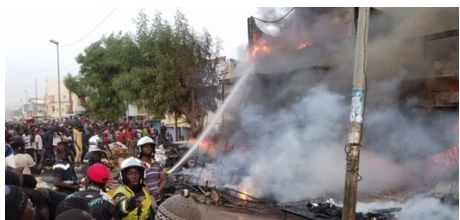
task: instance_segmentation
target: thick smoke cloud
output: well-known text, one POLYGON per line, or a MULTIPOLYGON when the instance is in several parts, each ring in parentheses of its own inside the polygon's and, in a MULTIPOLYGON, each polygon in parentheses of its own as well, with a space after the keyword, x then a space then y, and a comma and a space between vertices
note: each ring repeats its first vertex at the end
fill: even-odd
MULTIPOLYGON (((222 169, 221 185, 235 186, 240 190, 247 190, 251 195, 283 201, 293 201, 321 196, 343 194, 345 171, 345 152, 344 147, 347 142, 354 59, 354 40, 347 38, 325 45, 315 44, 303 50, 281 51, 269 55, 256 61, 254 72, 238 90, 237 94, 226 111, 228 121, 221 130, 235 149, 220 159, 219 165, 222 169)), ((431 63, 425 60, 417 42, 421 35, 430 33, 429 24, 438 24, 450 15, 457 18, 441 24, 446 27, 458 27, 458 13, 450 9, 410 9, 385 10, 371 19, 376 25, 371 28, 368 50, 366 105, 360 166, 360 174, 364 179, 358 183, 360 192, 376 193, 389 190, 428 191, 434 184, 426 184, 433 175, 429 175, 425 158, 446 150, 458 141, 458 132, 452 129, 458 121, 458 108, 451 112, 427 113, 416 107, 417 99, 399 100, 400 88, 407 79, 428 77, 431 63), (428 19, 426 23, 419 20, 428 19), (451 21, 455 24, 444 24, 451 21)), ((321 19, 328 17, 326 13, 321 12, 311 27, 317 28, 332 21, 321 19)), ((441 169, 446 174, 438 179, 445 179, 452 174, 451 167, 441 169)), ((408 208, 419 205, 408 202, 408 208)), ((441 172, 433 168, 432 172, 441 172)))

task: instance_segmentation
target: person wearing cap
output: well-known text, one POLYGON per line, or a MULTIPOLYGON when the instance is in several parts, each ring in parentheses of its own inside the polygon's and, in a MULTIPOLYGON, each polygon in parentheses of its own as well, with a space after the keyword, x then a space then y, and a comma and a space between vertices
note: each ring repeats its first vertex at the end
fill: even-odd
POLYGON ((92 212, 94 217, 99 220, 108 220, 117 219, 116 217, 117 215, 116 204, 112 197, 106 193, 105 185, 110 177, 110 172, 108 168, 104 165, 100 163, 96 163, 88 168, 84 184, 86 188, 84 190, 73 193, 68 196, 66 199, 76 197, 81 198, 86 200, 92 212))
POLYGON ((5 210, 4 208, 5 216, 5 220, 34 220, 35 216, 35 210, 33 207, 26 194, 20 187, 16 186, 9 185, 5 185, 5 210))
POLYGON ((79 190, 80 188, 78 179, 74 169, 68 158, 70 154, 70 150, 65 143, 61 142, 57 145, 58 158, 53 168, 53 178, 54 176, 53 184, 57 187, 57 191, 69 194, 73 193, 79 190))
POLYGON ((152 216, 153 212, 151 209, 151 202, 149 194, 144 188, 144 167, 139 159, 131 157, 124 160, 120 165, 120 174, 122 181, 122 185, 118 187, 113 197, 117 205, 119 212, 120 218, 124 220, 145 220, 152 216))

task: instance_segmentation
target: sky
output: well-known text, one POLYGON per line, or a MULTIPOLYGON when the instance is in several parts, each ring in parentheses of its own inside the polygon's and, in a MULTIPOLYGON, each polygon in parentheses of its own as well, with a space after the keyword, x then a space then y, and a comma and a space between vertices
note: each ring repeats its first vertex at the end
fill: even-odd
MULTIPOLYGON (((79 66, 75 60, 79 53, 83 53, 84 49, 104 35, 120 32, 134 32, 136 27, 133 21, 142 7, 73 7, 69 8, 37 7, 24 8, 26 7, 5 9, 5 16, 8 20, 5 24, 5 51, 5 109, 19 108, 21 104, 21 99, 26 100, 26 90, 28 98, 35 97, 35 78, 37 82, 37 97, 42 99, 46 88, 46 79, 57 79, 57 46, 49 41, 53 39, 59 42, 60 79, 62 80, 68 73, 75 75, 79 70, 79 66)), ((172 23, 177 8, 189 19, 189 23, 198 31, 206 29, 214 36, 222 39, 223 50, 220 54, 229 58, 238 59, 239 49, 247 45, 247 18, 256 15, 257 11, 256 7, 235 9, 221 8, 192 8, 170 7, 155 8, 151 7, 143 7, 147 15, 152 15, 155 10, 161 11, 164 18, 172 23)))
MULTIPOLYGON (((3 59, 5 82, 5 97, 4 102, 6 109, 19 108, 21 104, 21 99, 25 100, 27 90, 27 98, 35 97, 35 79, 37 79, 37 97, 42 98, 45 91, 46 79, 57 79, 57 59, 56 46, 48 41, 53 39, 59 42, 60 79, 63 79, 68 73, 77 74, 79 67, 74 58, 93 42, 99 40, 102 36, 121 31, 126 32, 135 31, 133 20, 141 8, 136 5, 144 6, 149 4, 141 4, 137 1, 130 1, 128 5, 137 7, 112 6, 118 2, 89 2, 81 1, 64 3, 57 1, 48 1, 44 3, 21 1, 15 1, 4 7, 2 24, 4 36, 4 50, 3 59), (81 7, 88 4, 92 7, 81 7), (29 7, 21 7, 25 4, 29 7)), ((167 1, 157 3, 165 6, 160 8, 148 7, 143 7, 148 14, 152 14, 155 9, 162 12, 165 19, 172 21, 174 14, 177 9, 184 13, 192 26, 198 30, 205 28, 214 36, 221 38, 223 42, 223 49, 221 55, 231 58, 238 59, 238 50, 247 45, 247 18, 251 16, 257 16, 258 8, 248 6, 262 6, 266 5, 279 6, 280 2, 248 2, 243 5, 233 4, 227 2, 212 8, 199 6, 206 5, 214 5, 214 2, 201 1, 185 7, 170 7, 170 5, 186 5, 190 2, 167 1), (235 7, 240 5, 245 7, 235 7)), ((346 6, 341 3, 329 2, 318 6, 346 6)), ((313 3, 303 7, 310 7, 320 3, 313 3)), ((283 1, 284 6, 289 5, 290 1, 283 1)), ((303 6, 298 3, 294 4, 290 5, 303 6)))

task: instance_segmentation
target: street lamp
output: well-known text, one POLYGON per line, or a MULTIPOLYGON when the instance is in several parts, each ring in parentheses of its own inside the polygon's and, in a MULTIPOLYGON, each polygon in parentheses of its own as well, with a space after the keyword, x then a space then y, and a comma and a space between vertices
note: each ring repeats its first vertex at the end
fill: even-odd
POLYGON ((27 92, 28 91, 24 90, 26 97, 25 102, 26 104, 24 105, 28 107, 26 109, 24 106, 25 109, 25 113, 27 119, 28 116, 28 108, 29 108, 28 103, 28 99, 27 92))
POLYGON ((62 110, 61 105, 61 101, 60 84, 60 74, 59 57, 59 42, 55 40, 51 39, 50 42, 56 45, 57 49, 57 58, 58 80, 58 95, 59 111, 59 122, 61 119, 61 112, 62 110))
POLYGON ((24 110, 23 99, 20 99, 21 103, 21 111, 22 115, 21 113, 22 117, 24 117, 24 110))

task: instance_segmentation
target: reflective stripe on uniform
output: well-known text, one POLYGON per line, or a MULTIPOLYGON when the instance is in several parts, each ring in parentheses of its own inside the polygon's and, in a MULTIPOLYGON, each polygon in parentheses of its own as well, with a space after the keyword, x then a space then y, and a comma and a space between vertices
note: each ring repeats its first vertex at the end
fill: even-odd
POLYGON ((53 169, 60 168, 66 170, 70 168, 70 164, 65 165, 63 164, 57 164, 53 166, 53 169))

